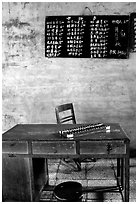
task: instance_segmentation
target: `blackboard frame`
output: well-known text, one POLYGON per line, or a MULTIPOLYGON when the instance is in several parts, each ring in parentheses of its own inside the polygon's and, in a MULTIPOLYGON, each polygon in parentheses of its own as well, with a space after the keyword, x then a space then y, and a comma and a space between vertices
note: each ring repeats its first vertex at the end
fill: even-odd
POLYGON ((136 13, 134 12, 130 14, 130 38, 129 42, 130 52, 136 52, 136 13))

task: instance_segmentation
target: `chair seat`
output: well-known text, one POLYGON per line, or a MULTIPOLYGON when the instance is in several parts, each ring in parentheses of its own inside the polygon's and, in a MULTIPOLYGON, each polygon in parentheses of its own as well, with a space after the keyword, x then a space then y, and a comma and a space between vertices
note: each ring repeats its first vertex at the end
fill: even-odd
POLYGON ((55 197, 60 201, 66 202, 71 201, 81 201, 82 197, 82 185, 78 182, 72 181, 69 181, 61 183, 55 187, 54 192, 55 197))

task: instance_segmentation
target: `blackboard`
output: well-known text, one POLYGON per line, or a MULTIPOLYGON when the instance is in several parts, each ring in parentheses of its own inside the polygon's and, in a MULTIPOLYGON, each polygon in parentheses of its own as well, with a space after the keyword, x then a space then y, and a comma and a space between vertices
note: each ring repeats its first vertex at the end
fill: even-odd
POLYGON ((45 24, 45 57, 66 57, 87 58, 128 58, 129 52, 129 16, 127 15, 119 16, 121 15, 101 15, 97 16, 96 15, 92 16, 50 16, 46 17, 45 24))

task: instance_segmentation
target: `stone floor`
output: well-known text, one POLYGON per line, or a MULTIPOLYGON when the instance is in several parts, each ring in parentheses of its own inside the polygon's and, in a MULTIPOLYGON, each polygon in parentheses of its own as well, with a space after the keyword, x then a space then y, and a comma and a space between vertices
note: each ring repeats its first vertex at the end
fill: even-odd
MULTIPOLYGON (((76 181, 81 183, 83 187, 92 186, 109 186, 116 185, 116 180, 114 174, 114 169, 116 172, 116 160, 104 159, 98 159, 96 162, 82 163, 82 170, 79 172, 72 169, 62 164, 60 160, 49 160, 49 184, 54 186, 62 182, 67 181, 76 181)), ((97 193, 92 192, 90 193, 85 193, 84 192, 82 201, 85 202, 122 202, 122 197, 120 193, 118 192, 107 192, 101 193, 103 192, 97 193)), ((130 162, 130 202, 136 202, 136 159, 131 157, 130 162)), ((53 191, 45 191, 45 189, 42 193, 40 201, 43 202, 57 202, 57 201, 53 194, 53 191)))

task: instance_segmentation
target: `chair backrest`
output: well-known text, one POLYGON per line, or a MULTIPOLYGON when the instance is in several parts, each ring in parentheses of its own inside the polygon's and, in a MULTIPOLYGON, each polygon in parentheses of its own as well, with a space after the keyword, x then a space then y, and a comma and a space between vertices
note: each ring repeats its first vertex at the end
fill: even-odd
POLYGON ((65 123, 71 121, 71 123, 76 124, 76 121, 74 111, 73 104, 71 103, 66 104, 60 105, 55 108, 57 123, 60 124, 65 123))

